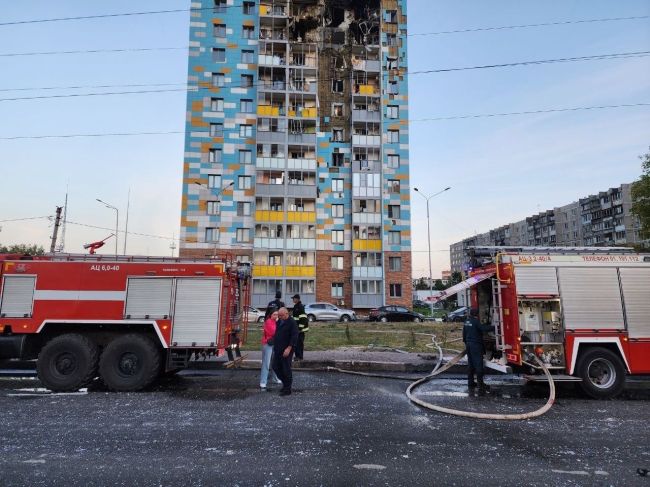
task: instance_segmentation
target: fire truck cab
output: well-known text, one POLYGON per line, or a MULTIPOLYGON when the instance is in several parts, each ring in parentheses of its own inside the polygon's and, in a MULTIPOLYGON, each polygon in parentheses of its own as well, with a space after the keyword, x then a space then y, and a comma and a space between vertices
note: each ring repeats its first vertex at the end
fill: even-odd
POLYGON ((73 391, 85 386, 98 376, 111 390, 130 391, 146 388, 161 374, 186 367, 192 355, 204 352, 220 354, 226 351, 231 358, 239 353, 239 346, 245 338, 247 322, 245 312, 250 296, 250 265, 237 263, 228 257, 201 261, 166 258, 55 254, 37 257, 9 255, 0 257, 0 359, 36 359, 38 375, 45 387, 55 391, 73 391))
POLYGON ((585 393, 594 398, 612 397, 622 392, 627 375, 650 373, 650 255, 639 254, 627 248, 538 248, 477 247, 470 249, 471 271, 466 285, 471 306, 479 309, 481 320, 494 324, 494 336, 486 358, 496 364, 514 366, 534 374, 542 373, 532 358, 536 355, 551 372, 575 377, 585 393))

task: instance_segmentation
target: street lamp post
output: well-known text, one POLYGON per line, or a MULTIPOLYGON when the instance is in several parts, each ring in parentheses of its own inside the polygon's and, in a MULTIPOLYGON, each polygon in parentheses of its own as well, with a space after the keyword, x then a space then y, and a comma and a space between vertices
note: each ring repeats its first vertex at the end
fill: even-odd
POLYGON ((97 201, 105 205, 107 208, 115 210, 116 214, 115 238, 115 254, 117 257, 118 253, 119 229, 119 209, 114 206, 98 198, 96 198, 97 201))
POLYGON ((433 318, 433 287, 432 272, 431 249, 430 224, 430 219, 429 202, 432 198, 437 196, 451 189, 451 187, 447 187, 444 189, 432 195, 428 196, 423 193, 416 187, 413 189, 419 194, 426 200, 427 218, 428 251, 429 271, 429 281, 430 299, 430 313, 433 318))

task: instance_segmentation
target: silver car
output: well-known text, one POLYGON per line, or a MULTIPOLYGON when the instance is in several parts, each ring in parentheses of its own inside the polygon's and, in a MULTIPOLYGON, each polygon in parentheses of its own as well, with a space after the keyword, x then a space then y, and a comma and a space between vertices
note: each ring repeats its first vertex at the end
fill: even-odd
POLYGON ((305 311, 310 322, 317 321, 341 321, 345 322, 352 321, 356 321, 357 318, 355 312, 352 310, 340 308, 329 303, 323 302, 316 303, 312 303, 305 306, 305 311))

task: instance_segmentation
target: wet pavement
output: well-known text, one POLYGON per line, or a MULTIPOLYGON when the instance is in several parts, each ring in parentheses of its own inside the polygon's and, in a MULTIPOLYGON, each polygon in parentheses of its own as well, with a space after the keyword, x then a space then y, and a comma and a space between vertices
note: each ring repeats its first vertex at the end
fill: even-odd
MULTIPOLYGON (((622 398, 606 401, 589 400, 574 391, 572 385, 559 385, 557 403, 546 415, 533 420, 512 422, 478 420, 449 416, 425 410, 409 402, 404 393, 409 382, 323 372, 296 372, 294 394, 280 398, 277 390, 259 391, 257 372, 252 370, 189 371, 163 381, 141 393, 108 393, 97 383, 88 391, 72 394, 50 394, 33 378, 0 377, 0 449, 0 486, 76 485, 201 485, 250 486, 553 485, 595 485, 650 486, 650 477, 640 477, 637 468, 650 468, 649 384, 635 381, 622 398)), ((487 398, 468 396, 461 377, 448 376, 422 385, 417 391, 418 398, 449 407, 492 412, 521 412, 536 409, 545 402, 548 389, 543 383, 522 387, 514 377, 490 378, 494 392, 487 398)))

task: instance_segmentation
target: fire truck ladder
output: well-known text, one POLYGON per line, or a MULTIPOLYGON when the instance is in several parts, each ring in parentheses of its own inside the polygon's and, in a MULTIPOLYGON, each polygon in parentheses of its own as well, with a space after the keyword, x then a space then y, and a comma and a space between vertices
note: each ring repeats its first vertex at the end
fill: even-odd
POLYGON ((494 329, 497 350, 502 351, 511 348, 511 345, 506 345, 504 337, 503 309, 502 302, 502 296, 501 291, 503 286, 498 279, 491 279, 492 287, 492 299, 491 318, 494 329))

